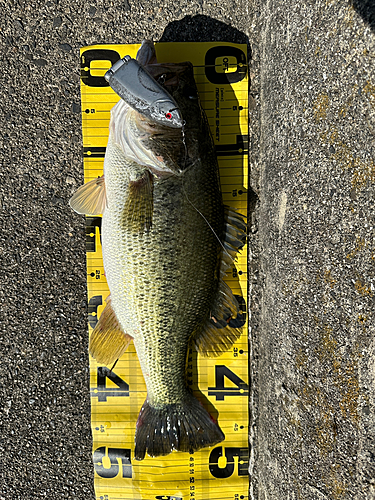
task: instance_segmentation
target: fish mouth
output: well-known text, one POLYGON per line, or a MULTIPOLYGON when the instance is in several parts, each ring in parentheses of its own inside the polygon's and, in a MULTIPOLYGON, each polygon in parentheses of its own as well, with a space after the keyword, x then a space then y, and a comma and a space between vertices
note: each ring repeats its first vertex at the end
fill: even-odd
POLYGON ((159 124, 149 119, 144 115, 138 114, 137 119, 137 124, 140 130, 153 137, 157 137, 161 139, 165 138, 166 139, 173 137, 182 137, 182 133, 181 129, 168 127, 159 124))

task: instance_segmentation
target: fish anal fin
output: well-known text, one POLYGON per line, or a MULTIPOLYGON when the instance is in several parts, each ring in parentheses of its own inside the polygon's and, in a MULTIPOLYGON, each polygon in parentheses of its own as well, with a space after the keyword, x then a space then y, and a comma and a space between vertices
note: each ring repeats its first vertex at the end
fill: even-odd
POLYGON ((104 175, 90 181, 79 188, 70 199, 69 204, 74 211, 80 214, 89 215, 96 215, 103 214, 106 206, 106 191, 104 177, 104 175))
POLYGON ((153 178, 151 173, 146 169, 141 177, 134 181, 130 182, 128 195, 123 212, 123 222, 126 228, 136 233, 148 232, 151 228, 152 224, 153 206, 153 178))
POLYGON ((194 341, 196 348, 201 355, 214 357, 219 356, 228 350, 237 340, 242 335, 242 321, 233 321, 239 318, 239 304, 228 285, 221 279, 217 295, 209 316, 195 336, 194 341), (232 326, 237 324, 241 326, 232 326))
POLYGON ((89 353, 100 363, 107 365, 111 364, 123 355, 132 339, 132 336, 124 332, 117 318, 112 306, 110 296, 106 300, 106 305, 90 337, 89 346, 89 353))

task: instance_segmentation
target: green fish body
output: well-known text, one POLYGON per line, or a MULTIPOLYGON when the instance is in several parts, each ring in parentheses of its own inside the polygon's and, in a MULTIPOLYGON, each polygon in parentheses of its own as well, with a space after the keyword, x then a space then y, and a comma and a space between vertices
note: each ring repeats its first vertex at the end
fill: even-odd
POLYGON ((130 340, 134 342, 147 388, 147 398, 140 411, 135 438, 135 458, 141 460, 147 452, 150 456, 166 455, 174 450, 191 452, 217 443, 225 439, 221 429, 187 387, 185 378, 187 351, 192 341, 202 355, 217 355, 226 350, 240 335, 240 329, 230 328, 228 319, 235 317, 238 311, 238 304, 222 278, 243 242, 246 228, 241 216, 223 207, 216 156, 207 120, 199 102, 191 63, 175 65, 153 65, 152 70, 156 78, 162 72, 166 87, 178 104, 185 122, 183 131, 155 125, 121 101, 112 109, 109 139, 105 157, 103 186, 93 183, 97 199, 99 190, 102 208, 102 243, 104 267, 111 296, 90 340, 90 352, 98 361, 110 364, 124 352, 130 340))

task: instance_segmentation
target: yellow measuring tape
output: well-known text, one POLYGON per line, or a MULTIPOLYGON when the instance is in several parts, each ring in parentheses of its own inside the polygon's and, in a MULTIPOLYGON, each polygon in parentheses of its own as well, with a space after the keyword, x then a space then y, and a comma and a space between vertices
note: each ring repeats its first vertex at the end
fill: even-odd
MULTIPOLYGON (((229 351, 217 358, 202 358, 194 351, 188 352, 187 381, 196 397, 202 392, 210 402, 209 412, 216 418, 225 435, 225 441, 211 448, 206 448, 192 454, 176 452, 161 458, 152 458, 148 456, 141 462, 133 460, 135 427, 139 411, 146 398, 146 388, 134 346, 131 344, 112 372, 108 367, 98 365, 94 359, 90 357, 90 376, 94 467, 96 498, 102 500, 231 500, 248 499, 248 390, 248 349, 246 322, 242 335, 229 351)), ((164 63, 191 61, 202 105, 206 112, 211 128, 219 164, 224 203, 246 215, 247 211, 248 148, 248 94, 247 51, 246 44, 214 43, 156 43, 157 60, 164 63)), ((111 109, 119 98, 104 80, 104 73, 118 60, 126 55, 135 57, 140 44, 132 45, 97 45, 81 48, 81 87, 85 182, 102 175, 111 109)), ((86 217, 86 226, 89 326, 90 335, 98 320, 109 292, 104 273, 100 239, 101 217, 86 217)), ((239 298, 243 321, 246 317, 247 277, 247 247, 245 246, 225 281, 239 298)))

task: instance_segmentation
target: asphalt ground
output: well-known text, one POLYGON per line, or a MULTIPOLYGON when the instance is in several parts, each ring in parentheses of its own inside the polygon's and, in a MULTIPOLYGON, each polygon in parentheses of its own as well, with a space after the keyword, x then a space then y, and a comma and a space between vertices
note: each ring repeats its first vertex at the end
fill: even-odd
POLYGON ((134 43, 146 38, 169 41, 223 40, 246 43, 248 37, 251 50, 250 125, 251 203, 250 232, 252 385, 251 404, 251 499, 364 500, 375 498, 374 343, 374 136, 375 132, 374 47, 375 8, 373 1, 322 0, 287 3, 276 0, 245 2, 190 2, 183 7, 166 2, 124 2, 119 3, 45 2, 2 2, 1 36, 2 70, 0 77, 2 131, 1 206, 1 369, 0 499, 57 498, 94 499, 88 379, 85 237, 83 220, 72 213, 66 202, 83 180, 79 82, 79 47, 96 43, 134 43))
POLYGON ((245 3, 230 1, 219 3, 196 1, 180 6, 171 2, 125 1, 84 3, 64 0, 55 2, 1 1, 1 49, 2 70, 0 74, 2 166, 0 172, 1 228, 0 239, 2 263, 1 269, 0 408, 1 416, 0 459, 0 499, 20 500, 37 498, 86 500, 94 498, 87 345, 87 312, 85 234, 84 219, 72 212, 68 205, 69 196, 83 183, 83 169, 80 98, 80 47, 98 43, 139 43, 145 38, 167 41, 202 41, 219 40, 246 43, 245 31, 247 24, 245 3))

